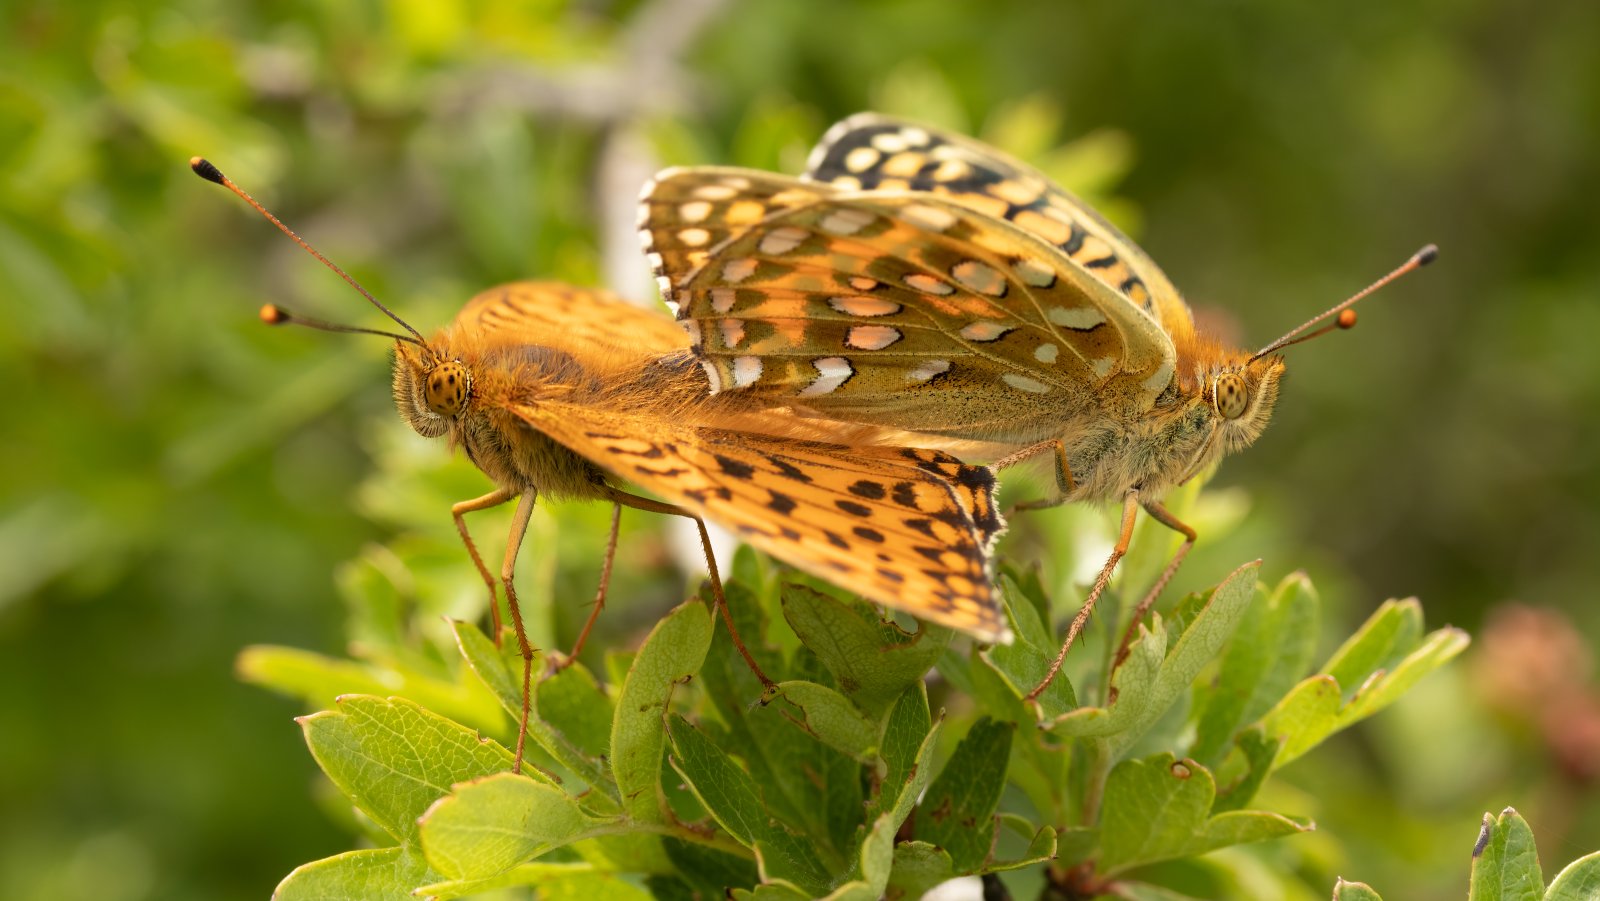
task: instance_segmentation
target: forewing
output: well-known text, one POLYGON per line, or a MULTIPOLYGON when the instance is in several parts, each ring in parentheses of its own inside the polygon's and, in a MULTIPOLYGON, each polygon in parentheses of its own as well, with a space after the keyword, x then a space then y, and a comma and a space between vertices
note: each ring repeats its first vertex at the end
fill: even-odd
MULTIPOLYGON (((1070 418, 1109 398, 1148 407, 1171 380, 1175 357, 1171 341, 1152 316, 1031 233, 929 193, 832 192, 807 203, 781 207, 721 242, 699 266, 685 273, 669 273, 669 300, 676 305, 715 390, 743 390, 788 399, 831 416, 965 438, 1032 441, 1017 430, 1070 418)), ((747 179, 775 196, 790 179, 750 172, 747 179)), ((689 169, 672 180, 681 186, 695 176, 689 169)))
POLYGON ((642 248, 655 272, 663 296, 672 307, 671 283, 700 268, 716 248, 776 213, 815 202, 834 191, 830 188, 745 169, 718 167, 664 169, 642 187, 638 216, 642 248))
POLYGON ((1190 310, 1162 270, 1131 240, 1088 205, 1032 167, 988 145, 960 135, 874 113, 862 113, 839 122, 826 133, 809 157, 805 178, 847 189, 932 192, 991 216, 1005 219, 1055 246, 1112 289, 1130 298, 1160 320, 1170 334, 1193 328, 1190 310))
POLYGON ((579 405, 543 402, 512 408, 524 421, 612 473, 702 517, 730 528, 747 542, 800 569, 833 582, 870 599, 993 642, 1010 640, 990 574, 989 549, 1004 524, 994 504, 994 478, 989 468, 970 466, 938 451, 876 447, 849 447, 683 424, 648 416, 622 415, 579 405))
POLYGON ((473 330, 475 334, 513 344, 523 344, 581 351, 594 347, 621 344, 646 352, 667 353, 689 346, 683 330, 668 317, 636 305, 607 292, 552 282, 516 282, 492 288, 473 297, 456 316, 455 327, 473 330))

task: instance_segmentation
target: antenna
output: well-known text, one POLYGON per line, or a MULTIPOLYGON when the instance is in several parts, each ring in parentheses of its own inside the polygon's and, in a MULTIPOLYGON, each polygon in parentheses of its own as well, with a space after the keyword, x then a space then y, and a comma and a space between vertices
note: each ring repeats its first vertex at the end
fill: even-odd
POLYGON ((407 335, 375 329, 333 323, 323 320, 300 316, 270 303, 260 307, 259 316, 263 323, 274 326, 288 324, 294 324, 325 331, 334 332, 369 334, 387 337, 406 342, 417 343, 415 339, 407 335))
POLYGON ((368 292, 341 268, 330 261, 283 223, 206 159, 196 156, 189 160, 190 168, 202 178, 221 185, 239 196, 301 247, 343 279, 380 311, 405 329, 411 336, 354 327, 339 326, 322 321, 293 317, 285 311, 270 305, 263 307, 261 314, 263 321, 273 324, 293 322, 328 331, 356 332, 383 335, 414 343, 426 347, 426 342, 422 335, 368 292))
POLYGON ((1438 255, 1437 245, 1429 244, 1417 252, 1403 264, 1348 299, 1304 323, 1265 347, 1250 358, 1251 362, 1277 350, 1311 339, 1334 329, 1348 329, 1356 325, 1356 315, 1349 307, 1397 279, 1434 261, 1438 255), (1335 322, 1308 334, 1301 334, 1331 316, 1338 316, 1335 322))

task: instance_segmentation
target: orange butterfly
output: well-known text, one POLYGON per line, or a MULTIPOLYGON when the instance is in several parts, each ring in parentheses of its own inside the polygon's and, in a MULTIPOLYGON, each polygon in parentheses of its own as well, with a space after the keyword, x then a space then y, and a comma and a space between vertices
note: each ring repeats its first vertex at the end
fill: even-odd
MULTIPOLYGON (((597 603, 577 642, 580 648, 604 600, 622 506, 688 517, 698 525, 716 601, 733 630, 703 521, 716 521, 780 560, 879 602, 994 642, 1010 640, 990 574, 990 549, 1004 524, 994 504, 994 474, 935 450, 839 443, 837 428, 772 411, 751 411, 741 398, 707 396, 696 368, 672 364, 670 353, 687 349, 687 337, 670 321, 597 291, 527 281, 491 289, 470 300, 449 326, 427 339, 372 297, 361 293, 405 330, 402 334, 343 326, 292 316, 273 306, 262 311, 268 322, 296 322, 328 330, 381 334, 396 340, 393 394, 402 417, 423 437, 447 436, 497 487, 483 496, 456 504, 451 511, 470 555, 493 596, 497 580, 480 556, 465 526, 464 514, 518 500, 500 574, 524 664, 524 702, 516 759, 519 769, 526 735, 533 652, 526 637, 513 583, 513 565, 537 497, 607 500, 614 508, 597 603), (630 493, 629 483, 651 492, 662 501, 630 493)), ((233 190, 341 275, 208 162, 195 159, 195 172, 233 190)), ((763 684, 771 685, 734 633, 734 642, 763 684)))
POLYGON ((1235 349, 1197 332, 1188 307, 1156 264, 1106 220, 1034 169, 974 140, 867 113, 841 122, 826 134, 801 180, 754 171, 712 167, 666 170, 645 187, 641 204, 641 235, 664 296, 688 332, 713 395, 736 394, 832 419, 918 433, 921 443, 992 456, 998 469, 1043 454, 1053 459, 1058 495, 1031 508, 1071 501, 1121 501, 1120 538, 1069 630, 1054 667, 1033 695, 1048 685, 1126 549, 1139 506, 1186 539, 1132 618, 1137 622, 1171 577, 1198 536, 1160 503, 1169 489, 1257 439, 1271 417, 1285 363, 1275 351, 1328 330, 1305 331, 1331 315, 1342 328, 1355 324, 1350 305, 1392 278, 1432 260, 1431 246, 1377 284, 1257 352, 1235 349))

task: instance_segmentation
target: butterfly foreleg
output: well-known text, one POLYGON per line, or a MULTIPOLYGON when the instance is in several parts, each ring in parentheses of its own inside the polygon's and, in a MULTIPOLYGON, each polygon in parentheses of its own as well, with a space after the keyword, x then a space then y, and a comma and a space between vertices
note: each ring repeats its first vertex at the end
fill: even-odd
POLYGON ((1105 589, 1116 565, 1125 554, 1131 541, 1139 503, 1139 493, 1137 488, 1130 488, 1124 496, 1120 533, 1117 542, 1098 575, 1083 605, 1070 624, 1061 648, 1042 680, 1025 696, 1024 700, 1034 700, 1048 687, 1059 671, 1071 646, 1084 627, 1098 599, 1105 589))
POLYGON ((1127 655, 1138 626, 1172 578, 1197 539, 1197 532, 1174 515, 1158 501, 1146 501, 1143 506, 1147 513, 1158 522, 1184 536, 1184 541, 1163 570, 1160 576, 1146 595, 1134 609, 1113 663, 1113 668, 1120 665, 1127 655))
POLYGON ((523 759, 531 706, 531 681, 534 651, 528 640, 514 585, 515 561, 525 536, 536 498, 536 492, 530 490, 522 493, 514 513, 501 572, 501 580, 505 590, 508 610, 511 616, 520 654, 523 660, 522 703, 515 757, 512 772, 520 773, 523 759))
POLYGON ((502 628, 498 606, 496 581, 484 563, 468 531, 464 517, 466 513, 475 512, 491 508, 507 502, 516 496, 514 492, 501 488, 475 499, 459 502, 452 506, 452 516, 471 559, 489 590, 489 607, 491 618, 491 633, 496 646, 500 645, 502 628))
POLYGON ((1007 515, 1026 510, 1048 509, 1063 504, 1077 485, 1072 476, 1064 442, 1057 438, 1040 442, 1012 453, 996 461, 992 467, 998 471, 1025 461, 1047 451, 1052 451, 1054 455, 1054 473, 1058 491, 1054 497, 1019 502, 1008 511, 1007 515))
POLYGON ((761 683, 765 692, 775 688, 775 683, 766 676, 744 644, 734 624, 729 610, 709 536, 703 521, 699 516, 684 508, 658 501, 633 495, 608 487, 605 497, 620 505, 642 510, 686 517, 694 521, 698 530, 712 588, 714 604, 719 608, 733 644, 753 673, 761 683))
POLYGON ((614 561, 618 540, 622 505, 614 501, 608 540, 604 556, 600 579, 592 609, 568 657, 556 665, 557 670, 576 660, 584 646, 592 628, 604 606, 614 561))

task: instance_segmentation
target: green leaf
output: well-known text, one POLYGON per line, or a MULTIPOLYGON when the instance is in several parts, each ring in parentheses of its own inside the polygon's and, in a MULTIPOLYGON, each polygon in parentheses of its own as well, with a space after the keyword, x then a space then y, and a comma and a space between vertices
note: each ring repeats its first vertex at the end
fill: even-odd
POLYGON ((799 710, 797 723, 823 743, 861 762, 866 762, 877 751, 878 727, 859 712, 855 706, 841 694, 825 686, 803 681, 786 681, 778 685, 778 696, 799 710))
POLYGON ((1341 878, 1336 883, 1333 893, 1333 901, 1382 901, 1381 897, 1368 884, 1357 882, 1348 882, 1341 878))
POLYGON ((1123 760, 1108 776, 1102 808, 1099 874, 1107 876, 1156 861, 1193 856, 1227 846, 1268 839, 1311 829, 1310 825, 1277 814, 1261 811, 1236 811, 1210 816, 1215 787, 1210 772, 1192 760, 1177 761, 1170 752, 1146 758, 1123 760))
POLYGON ((1408 620, 1420 621, 1420 606, 1413 600, 1386 602, 1357 634, 1330 660, 1329 669, 1337 669, 1359 685, 1346 701, 1347 687, 1331 674, 1318 674, 1301 682, 1259 721, 1265 736, 1283 742, 1272 767, 1279 769, 1335 733, 1389 705, 1420 679, 1463 651, 1470 640, 1464 631, 1448 627, 1429 634, 1410 649, 1396 646, 1394 637, 1416 631, 1402 623, 1408 620), (1404 656, 1390 668, 1361 674, 1351 661, 1386 661, 1403 652, 1404 656), (1372 641, 1378 649, 1366 648, 1364 641, 1372 641))
POLYGON ((539 681, 535 690, 537 709, 540 718, 556 730, 581 753, 590 759, 599 760, 609 756, 610 733, 614 717, 613 703, 588 670, 580 662, 573 662, 539 681))
POLYGON ((1415 647, 1423 629, 1422 610, 1414 598, 1403 601, 1389 601, 1380 606, 1358 630, 1347 639, 1329 659, 1321 671, 1331 676, 1349 691, 1357 686, 1371 673, 1391 667, 1415 647))
POLYGON ((664 798, 660 789, 661 761, 665 740, 663 721, 669 700, 677 684, 698 671, 709 649, 712 635, 712 621, 705 605, 697 600, 678 606, 656 625, 634 659, 620 691, 610 741, 615 782, 631 816, 642 822, 664 822, 664 798))
POLYGON ((1595 852, 1576 860, 1563 869, 1551 883, 1544 897, 1544 901, 1589 901, 1600 896, 1600 852, 1595 852))
POLYGON ((856 878, 841 885, 826 897, 828 901, 877 901, 882 898, 890 877, 894 854, 894 840, 898 824, 891 814, 885 814, 877 819, 862 841, 854 871, 856 878))
POLYGON ((1018 857, 988 861, 981 872, 988 873, 1020 869, 1052 859, 1056 856, 1058 843, 1055 829, 1047 825, 1035 828, 1031 820, 1015 814, 1001 813, 999 817, 1003 829, 1029 839, 1028 845, 1018 857))
POLYGON ((806 647, 816 654, 834 677, 839 691, 874 718, 881 715, 910 685, 921 680, 947 647, 954 633, 948 629, 927 624, 916 634, 905 633, 894 625, 881 623, 872 607, 859 603, 849 604, 807 586, 787 582, 780 589, 784 616, 806 647))
POLYGON ((755 852, 763 882, 778 880, 792 883, 816 896, 831 888, 831 872, 819 858, 812 842, 791 832, 768 816, 754 781, 732 759, 681 716, 669 717, 668 728, 672 744, 671 763, 722 829, 755 852))
MULTIPOLYGON (((856 828, 864 822, 862 784, 859 763, 821 742, 796 724, 792 706, 784 702, 751 705, 751 700, 760 696, 760 687, 722 629, 717 631, 702 674, 706 695, 714 703, 721 728, 715 739, 723 751, 740 759, 753 779, 769 814, 803 833, 816 837, 831 866, 842 867, 854 852, 856 828)), ((789 680, 819 682, 830 677, 814 656, 798 646, 792 661, 760 648, 751 648, 771 677, 789 680)), ((730 606, 745 612, 738 618, 742 632, 751 633, 763 620, 760 606, 743 586, 729 585, 730 606)))
POLYGON ((236 661, 236 670, 242 680, 305 700, 313 708, 325 708, 346 694, 400 695, 453 720, 467 722, 486 730, 498 732, 508 728, 508 722, 488 692, 483 691, 476 680, 465 679, 453 682, 406 667, 392 667, 340 659, 296 649, 273 646, 252 646, 241 651, 236 661))
POLYGON ((1545 897, 1544 883, 1531 828, 1515 810, 1507 807, 1497 819, 1486 813, 1483 818, 1480 834, 1473 849, 1469 897, 1469 901, 1538 901, 1545 897))
POLYGON ((472 731, 403 699, 383 699, 370 696, 348 696, 340 699, 337 712, 325 711, 299 719, 312 755, 333 782, 372 820, 404 844, 417 839, 417 819, 456 783, 510 769, 512 753, 472 731))
POLYGON ((429 871, 422 857, 399 848, 386 848, 351 851, 300 866, 290 873, 278 886, 273 895, 274 901, 417 901, 413 891, 418 885, 436 880, 436 876, 429 871))
POLYGON ((896 810, 896 826, 906 818, 916 800, 931 779, 931 759, 941 724, 931 722, 924 684, 918 683, 905 691, 892 708, 886 720, 880 745, 884 771, 877 796, 873 800, 868 815, 873 818, 887 810, 896 810))
MULTIPOLYGON (((458 647, 471 670, 488 688, 515 722, 521 715, 521 660, 514 652, 496 646, 476 625, 460 621, 450 621, 458 647)), ((544 718, 540 708, 541 692, 537 687, 530 708, 528 733, 532 743, 524 752, 531 759, 542 764, 552 761, 590 786, 599 788, 615 799, 616 793, 609 769, 602 758, 588 753, 586 749, 544 718)), ((542 668, 545 657, 538 652, 533 662, 536 670, 542 668)))
POLYGON ((424 898, 430 901, 440 901, 482 894, 496 890, 524 886, 539 886, 541 899, 551 897, 546 887, 581 887, 595 894, 589 895, 566 893, 557 896, 564 897, 607 899, 618 901, 642 900, 649 897, 613 874, 588 862, 537 862, 519 865, 495 876, 482 879, 450 880, 417 887, 412 899, 424 898))
POLYGON ((1255 722, 1293 687, 1309 667, 1317 636, 1318 598, 1305 573, 1294 573, 1284 579, 1270 595, 1259 591, 1230 640, 1213 684, 1196 684, 1196 737, 1189 755, 1210 768, 1220 764, 1232 740, 1245 724, 1255 722))
POLYGON ((759 881, 759 875, 753 860, 736 856, 701 844, 667 836, 662 843, 668 858, 685 881, 700 892, 702 898, 719 898, 730 888, 751 888, 759 881))
POLYGON ((1271 771, 1281 744, 1279 740, 1268 740, 1259 728, 1253 728, 1239 735, 1236 741, 1236 749, 1245 768, 1243 774, 1219 792, 1212 809, 1213 814, 1241 809, 1252 800, 1271 771))
MULTIPOLYGON (((1013 644, 991 646, 978 654, 979 666, 987 665, 1005 687, 1004 695, 991 701, 989 713, 1019 722, 1036 718, 1053 718, 1077 708, 1077 701, 1071 684, 1064 673, 1059 673, 1038 699, 1038 712, 1032 715, 1024 714, 1022 700, 1045 677, 1059 650, 1059 640, 1047 629, 1035 603, 1007 576, 1002 579, 1002 597, 1014 634, 1013 644)), ((1035 576, 1032 589, 1039 590, 1035 576)))
POLYGON ((520 775, 501 773, 458 785, 451 794, 439 800, 420 820, 420 840, 430 866, 454 880, 490 878, 520 863, 575 840, 607 821, 590 817, 581 810, 577 801, 558 788, 520 775))
POLYGON ((959 744, 939 775, 929 787, 918 808, 917 835, 948 851, 958 873, 975 872, 985 863, 992 844, 995 825, 992 819, 1004 785, 1016 724, 983 717, 976 722, 959 744))
POLYGON ((1230 637, 1253 596, 1259 560, 1239 567, 1210 592, 1168 653, 1166 633, 1160 616, 1154 617, 1152 628, 1140 627, 1140 636, 1112 677, 1114 699, 1108 708, 1081 708, 1057 718, 1050 726, 1056 734, 1110 738, 1109 750, 1114 760, 1128 750, 1179 698, 1230 637))
POLYGON ((955 870, 949 854, 935 845, 923 840, 898 844, 895 848, 887 898, 891 901, 916 901, 935 886, 959 875, 955 870))

